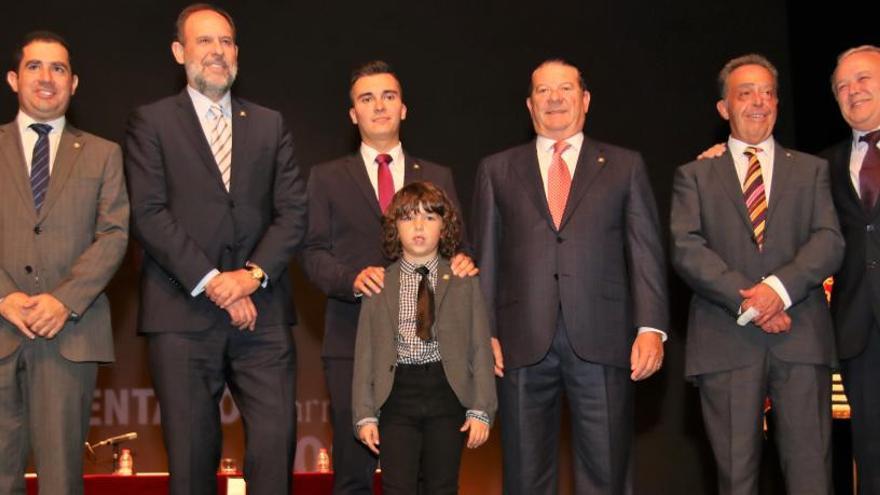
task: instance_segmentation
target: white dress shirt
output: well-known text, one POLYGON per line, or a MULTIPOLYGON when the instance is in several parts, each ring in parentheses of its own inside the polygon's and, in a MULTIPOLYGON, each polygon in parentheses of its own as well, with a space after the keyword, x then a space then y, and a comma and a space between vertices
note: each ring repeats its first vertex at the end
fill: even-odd
POLYGON ((29 127, 34 123, 44 123, 53 127, 48 136, 50 149, 49 152, 49 163, 50 181, 61 137, 66 122, 65 115, 56 119, 44 122, 39 122, 20 110, 16 118, 26 165, 26 170, 29 178, 31 172, 33 151, 39 136, 37 132, 29 127))
MULTIPOLYGON (((860 183, 859 176, 861 167, 868 150, 869 143, 860 140, 861 137, 873 131, 864 132, 853 130, 853 140, 851 146, 850 163, 849 168, 852 183, 857 194, 860 196, 860 183)), ((880 142, 877 146, 880 147, 880 142)))
MULTIPOLYGON (((772 136, 757 145, 751 145, 730 136, 728 142, 728 147, 731 153, 741 189, 744 191, 745 182, 749 165, 749 158, 745 154, 746 147, 754 146, 760 149, 757 154, 760 164, 766 199, 769 207, 775 152, 775 142, 772 136)), ((793 303, 784 285, 776 275, 769 275, 761 281, 772 288, 784 303, 784 309, 788 309, 793 303)))
MULTIPOLYGON (((405 159, 402 148, 402 143, 398 141, 398 144, 386 153, 393 159, 388 165, 392 178, 395 192, 399 191, 404 185, 405 167, 405 159)), ((380 153, 379 151, 362 142, 360 148, 360 152, 363 159, 370 182, 378 201, 378 168, 375 160, 380 153)))

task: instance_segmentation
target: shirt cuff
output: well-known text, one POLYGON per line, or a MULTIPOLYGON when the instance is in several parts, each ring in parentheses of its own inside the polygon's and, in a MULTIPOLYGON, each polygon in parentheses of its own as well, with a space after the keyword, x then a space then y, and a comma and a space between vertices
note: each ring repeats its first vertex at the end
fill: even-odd
POLYGON ((205 275, 200 281, 199 283, 191 293, 191 297, 195 297, 201 294, 205 289, 205 287, 215 276, 220 274, 219 270, 213 269, 205 275))
POLYGON ((487 413, 483 411, 475 410, 467 410, 466 414, 466 418, 469 419, 473 418, 488 425, 492 425, 490 419, 487 413))
POLYGON ((378 424, 378 418, 374 417, 369 417, 359 420, 356 424, 357 429, 358 429, 363 426, 369 424, 378 424))
POLYGON ((780 279, 774 275, 770 275, 762 280, 762 283, 767 285, 776 292, 776 293, 784 303, 784 311, 790 308, 792 304, 791 299, 786 289, 780 279))
POLYGON ((663 331, 655 328, 649 327, 638 327, 638 334, 640 335, 647 332, 651 332, 660 334, 662 342, 666 342, 668 338, 667 334, 663 331))

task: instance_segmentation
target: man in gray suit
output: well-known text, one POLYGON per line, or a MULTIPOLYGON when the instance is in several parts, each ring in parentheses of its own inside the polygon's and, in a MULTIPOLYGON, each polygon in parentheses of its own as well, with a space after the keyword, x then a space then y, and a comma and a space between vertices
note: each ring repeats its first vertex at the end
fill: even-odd
POLYGON ((474 239, 491 326, 496 365, 505 370, 499 389, 505 494, 557 494, 557 463, 561 394, 567 394, 572 419, 575 483, 576 493, 622 493, 626 490, 633 422, 633 381, 645 379, 660 368, 668 316, 666 270, 656 208, 641 154, 586 137, 583 129, 590 98, 578 69, 563 60, 547 60, 534 70, 527 104, 538 139, 483 159, 477 174, 473 212, 474 239))
POLYGON ((8 85, 18 94, 19 112, 14 121, 0 127, 0 262, 0 451, 0 494, 25 493, 24 472, 29 451, 33 450, 41 494, 82 494, 82 448, 87 434, 98 363, 114 360, 109 304, 102 292, 122 260, 127 244, 129 205, 123 178, 121 149, 115 144, 67 125, 64 115, 79 81, 73 73, 66 43, 52 32, 35 32, 26 36, 16 52, 16 67, 7 74, 8 85))
POLYGON ((776 68, 761 55, 746 55, 729 61, 718 76, 722 94, 716 108, 731 127, 726 153, 716 158, 691 162, 676 170, 671 211, 672 256, 676 271, 694 291, 689 316, 685 373, 699 385, 704 420, 718 467, 719 494, 757 494, 762 438, 762 414, 765 397, 770 396, 773 406, 777 442, 789 494, 826 494, 832 491, 830 472, 830 418, 831 364, 834 348, 830 315, 822 287, 823 280, 837 269, 842 259, 844 245, 831 199, 826 161, 782 147, 772 137, 778 106, 776 68))

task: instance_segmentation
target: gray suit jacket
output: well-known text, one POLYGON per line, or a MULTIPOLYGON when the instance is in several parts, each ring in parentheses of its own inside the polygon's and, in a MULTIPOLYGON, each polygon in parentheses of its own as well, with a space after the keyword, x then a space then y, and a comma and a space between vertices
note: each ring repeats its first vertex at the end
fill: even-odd
POLYGON ((730 152, 715 159, 695 161, 680 167, 675 174, 671 212, 672 257, 675 269, 693 291, 689 315, 685 372, 689 376, 734 369, 752 364, 769 352, 783 361, 810 364, 831 364, 834 352, 831 320, 822 285, 823 280, 834 272, 842 260, 844 245, 831 199, 827 162, 816 157, 783 148, 777 142, 763 249, 760 253, 756 246, 741 187, 730 152), (769 335, 753 324, 740 328, 735 321, 743 298, 738 291, 752 286, 768 275, 778 276, 794 303, 787 311, 792 320, 791 332, 769 335))
MULTIPOLYGON (((109 362, 114 360, 109 303, 103 291, 120 264, 126 250, 128 235, 129 205, 123 176, 121 150, 116 144, 66 125, 61 138, 51 175, 46 199, 40 213, 36 214, 17 123, 13 121, 0 127, 0 249, 0 297, 19 291, 29 294, 50 293, 79 316, 79 321, 68 321, 57 337, 62 355, 69 360, 109 362)), ((16 351, 24 336, 6 320, 0 319, 0 359, 16 351)))
MULTIPOLYGON (((434 330, 438 343, 446 378, 462 405, 468 409, 483 411, 493 418, 497 407, 497 403, 493 370, 494 366, 486 313, 477 277, 462 278, 452 275, 448 260, 441 258, 438 268, 438 278, 435 293, 435 319, 434 330)), ((355 352, 352 407, 354 423, 366 417, 379 417, 379 411, 389 396, 393 385, 397 359, 395 338, 399 325, 400 264, 396 262, 386 269, 384 288, 382 292, 363 301, 358 325, 355 352)))
POLYGON ((481 278, 494 333, 501 342, 506 368, 514 369, 536 363, 546 355, 556 331, 560 309, 572 347, 580 358, 595 363, 629 369, 631 348, 639 326, 668 330, 666 268, 655 202, 642 159, 639 153, 584 137, 560 229, 556 230, 550 214, 539 169, 535 140, 483 159, 477 174, 472 213, 473 240, 481 270, 481 278))

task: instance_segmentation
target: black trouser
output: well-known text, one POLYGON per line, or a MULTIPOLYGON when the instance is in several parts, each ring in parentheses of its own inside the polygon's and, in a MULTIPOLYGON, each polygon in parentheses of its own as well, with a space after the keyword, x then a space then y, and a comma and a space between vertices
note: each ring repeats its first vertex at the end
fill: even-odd
POLYGON ((880 330, 875 324, 870 333, 868 342, 862 353, 855 357, 841 361, 845 391, 851 408, 851 423, 853 442, 853 449, 857 467, 858 495, 880 495, 880 330))
POLYGON ((465 420, 465 410, 449 385, 440 362, 423 365, 398 365, 391 394, 382 407, 379 427, 380 437, 380 460, 383 473, 383 494, 388 495, 411 495, 418 492, 422 495, 457 494, 460 460, 465 435, 459 431, 465 420))

